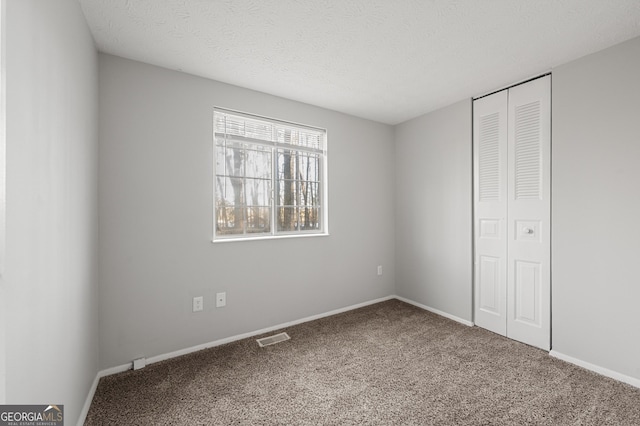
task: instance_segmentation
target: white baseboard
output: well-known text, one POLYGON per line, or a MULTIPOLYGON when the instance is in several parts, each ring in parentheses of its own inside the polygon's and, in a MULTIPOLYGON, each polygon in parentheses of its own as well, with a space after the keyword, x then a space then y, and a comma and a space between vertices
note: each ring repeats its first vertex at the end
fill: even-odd
POLYGON ((640 388, 640 379, 629 376, 603 367, 575 358, 553 350, 548 353, 551 356, 586 369, 610 378, 626 383, 635 387, 640 388))
POLYGON ((425 305, 400 296, 393 296, 397 299, 404 302, 415 306, 428 311, 444 317, 460 323, 464 325, 472 327, 474 324, 473 322, 464 319, 453 315, 425 305))
POLYGON ((119 373, 126 371, 132 368, 132 363, 126 364, 99 371, 96 376, 89 391, 86 399, 80 414, 77 424, 79 426, 83 426, 90 408, 93 399, 95 395, 100 378, 119 373))
POLYGON ((87 415, 89 411, 93 398, 97 389, 98 384, 100 377, 98 372, 91 386, 84 404, 80 413, 79 420, 78 418, 77 426, 83 426, 87 415))

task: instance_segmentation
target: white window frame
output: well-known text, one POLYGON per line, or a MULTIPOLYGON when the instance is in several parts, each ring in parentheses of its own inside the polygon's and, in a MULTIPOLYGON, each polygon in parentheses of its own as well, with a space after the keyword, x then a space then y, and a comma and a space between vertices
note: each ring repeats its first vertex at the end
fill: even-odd
MULTIPOLYGON (((328 223, 327 134, 326 129, 238 111, 214 106, 212 143, 213 151, 213 218, 212 243, 239 241, 325 236, 329 235, 328 223), (217 182, 217 146, 216 137, 222 137, 223 133, 216 132, 216 118, 218 114, 226 115, 249 120, 253 122, 257 121, 274 126, 280 129, 284 128, 304 132, 309 132, 322 135, 319 149, 279 142, 274 134, 271 140, 253 139, 239 135, 227 136, 235 142, 244 142, 270 149, 271 157, 271 189, 269 199, 270 219, 270 231, 266 233, 247 233, 246 228, 242 234, 223 234, 218 232, 217 207, 216 203, 218 187, 217 182), (320 218, 319 229, 308 230, 278 231, 278 223, 277 218, 279 206, 276 199, 276 193, 277 183, 279 179, 277 171, 277 159, 278 151, 283 149, 305 153, 312 153, 320 156, 319 181, 320 195, 319 214, 320 218)), ((246 177, 246 173, 242 176, 246 177)))

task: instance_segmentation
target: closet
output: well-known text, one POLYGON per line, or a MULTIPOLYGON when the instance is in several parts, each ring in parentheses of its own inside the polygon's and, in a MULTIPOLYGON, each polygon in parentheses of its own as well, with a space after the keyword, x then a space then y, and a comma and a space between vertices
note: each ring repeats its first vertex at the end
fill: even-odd
POLYGON ((475 100, 473 104, 474 230, 474 320, 476 325, 505 336, 546 350, 550 349, 550 160, 551 139, 550 126, 551 76, 547 75, 475 100))

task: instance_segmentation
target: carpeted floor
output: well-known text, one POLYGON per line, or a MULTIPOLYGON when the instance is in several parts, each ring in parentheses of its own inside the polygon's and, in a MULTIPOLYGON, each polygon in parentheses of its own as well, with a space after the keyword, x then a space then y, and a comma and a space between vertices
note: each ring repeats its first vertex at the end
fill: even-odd
POLYGON ((393 300, 285 329, 291 340, 261 349, 253 338, 206 350, 101 379, 85 425, 468 425, 640 425, 640 389, 595 374, 551 357, 545 352, 493 334, 477 327, 468 327, 396 300, 393 300))

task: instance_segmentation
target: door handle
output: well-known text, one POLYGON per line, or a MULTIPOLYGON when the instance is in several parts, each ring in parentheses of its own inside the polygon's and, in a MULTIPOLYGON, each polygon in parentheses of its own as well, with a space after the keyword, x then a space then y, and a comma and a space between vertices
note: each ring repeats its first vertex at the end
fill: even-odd
POLYGON ((523 229, 523 233, 528 234, 533 234, 534 232, 535 231, 531 228, 526 227, 524 228, 523 229))

